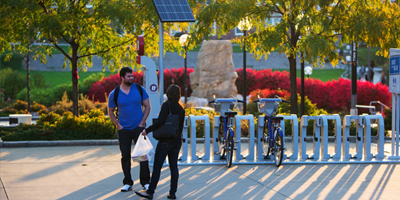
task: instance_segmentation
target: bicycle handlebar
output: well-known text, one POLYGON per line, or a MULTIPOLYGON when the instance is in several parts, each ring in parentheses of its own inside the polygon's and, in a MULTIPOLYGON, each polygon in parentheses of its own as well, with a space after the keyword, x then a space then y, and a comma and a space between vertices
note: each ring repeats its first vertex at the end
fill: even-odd
POLYGON ((257 102, 267 102, 269 101, 272 102, 270 101, 275 102, 282 102, 289 103, 291 102, 283 99, 277 98, 261 98, 253 101, 254 103, 257 102))
POLYGON ((237 102, 244 103, 244 101, 243 100, 233 99, 215 99, 211 101, 209 101, 209 104, 213 103, 222 102, 237 102))

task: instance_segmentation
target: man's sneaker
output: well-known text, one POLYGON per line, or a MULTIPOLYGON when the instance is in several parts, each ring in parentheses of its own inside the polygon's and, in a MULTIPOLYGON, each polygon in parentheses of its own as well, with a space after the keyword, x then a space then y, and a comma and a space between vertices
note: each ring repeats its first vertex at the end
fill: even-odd
POLYGON ((146 184, 143 186, 143 190, 147 191, 149 187, 149 184, 146 184))
POLYGON ((126 192, 132 190, 132 187, 130 185, 126 184, 121 188, 121 192, 126 192))

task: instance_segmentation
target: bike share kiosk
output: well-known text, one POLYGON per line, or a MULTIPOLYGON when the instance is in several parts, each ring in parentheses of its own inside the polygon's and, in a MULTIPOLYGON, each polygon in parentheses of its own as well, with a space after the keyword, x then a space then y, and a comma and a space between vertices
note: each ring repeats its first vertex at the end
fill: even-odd
MULTIPOLYGON (((157 118, 160 111, 159 91, 157 75, 156 66, 154 62, 150 57, 144 56, 144 40, 143 36, 138 36, 138 55, 136 59, 137 64, 141 64, 143 68, 143 86, 148 94, 151 107, 151 110, 149 116, 146 121, 146 125, 149 126, 153 123, 152 120, 153 118, 157 118)), ((147 135, 152 143, 153 147, 156 147, 157 142, 152 136, 152 134, 147 135)))
POLYGON ((388 157, 388 159, 400 159, 399 150, 400 140, 399 142, 400 126, 400 49, 395 49, 391 48, 390 51, 390 64, 389 62, 390 67, 389 74, 389 90, 392 94, 392 143, 391 156, 388 157))

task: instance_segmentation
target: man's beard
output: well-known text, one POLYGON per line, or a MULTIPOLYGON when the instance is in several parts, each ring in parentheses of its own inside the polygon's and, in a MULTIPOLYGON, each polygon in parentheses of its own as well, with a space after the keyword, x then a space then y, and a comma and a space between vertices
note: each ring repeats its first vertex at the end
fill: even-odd
POLYGON ((124 84, 128 86, 132 85, 133 83, 134 82, 124 81, 124 84))

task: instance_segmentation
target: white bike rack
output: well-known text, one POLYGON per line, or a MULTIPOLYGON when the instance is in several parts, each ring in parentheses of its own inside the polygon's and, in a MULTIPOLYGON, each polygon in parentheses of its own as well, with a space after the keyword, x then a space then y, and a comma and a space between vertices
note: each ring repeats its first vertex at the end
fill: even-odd
POLYGON ((179 159, 181 160, 179 161, 187 161, 188 155, 188 132, 189 120, 187 116, 185 116, 183 128, 182 135, 183 139, 182 148, 182 154, 179 159))
POLYGON ((322 159, 326 160, 329 159, 336 159, 340 160, 341 158, 342 135, 341 120, 339 115, 337 114, 333 114, 335 115, 321 115, 322 121, 322 140, 321 138, 322 146, 322 159), (335 138, 334 153, 330 155, 328 152, 328 138, 329 140, 328 131, 328 120, 334 120, 335 128, 335 138))
POLYGON ((219 148, 219 142, 217 142, 219 131, 219 124, 220 116, 214 116, 214 123, 213 132, 212 147, 212 151, 211 158, 213 160, 218 160, 220 159, 220 155, 216 153, 218 153, 220 149, 219 148))
POLYGON ((245 158, 246 156, 246 160, 253 160, 255 159, 254 154, 254 144, 255 134, 254 123, 254 119, 253 115, 248 114, 250 115, 236 115, 235 118, 235 122, 236 126, 235 127, 235 141, 237 141, 236 146, 237 148, 235 152, 234 150, 234 153, 236 160, 242 160, 244 156, 245 158), (241 121, 244 120, 249 120, 249 154, 243 156, 241 152, 241 143, 242 145, 241 138, 241 121))
POLYGON ((210 159, 210 127, 209 116, 207 115, 199 116, 189 115, 190 128, 191 132, 191 139, 190 137, 191 145, 190 151, 191 159, 192 161, 196 161, 200 159, 199 158, 196 154, 196 121, 199 120, 203 120, 205 125, 204 130, 204 135, 205 139, 204 144, 204 153, 202 157, 201 156, 202 161, 206 161, 210 159))
POLYGON ((384 120, 382 115, 380 114, 372 115, 368 115, 364 114, 363 117, 365 118, 364 139, 364 158, 367 159, 372 159, 373 157, 381 159, 385 158, 384 157, 384 120), (378 130, 377 149, 377 153, 372 155, 371 150, 371 120, 378 120, 378 130))
POLYGON ((365 117, 362 116, 358 116, 346 115, 343 120, 343 144, 342 159, 343 159, 347 160, 352 158, 360 160, 362 159, 363 137, 363 129, 365 122, 365 117), (350 132, 351 120, 355 120, 356 122, 356 151, 357 152, 352 155, 350 153, 350 141, 349 136, 350 138, 350 132))
POLYGON ((292 152, 290 155, 286 155, 286 150, 284 150, 284 155, 285 159, 287 158, 295 160, 299 159, 298 158, 298 136, 299 138, 298 129, 298 122, 297 115, 293 114, 288 116, 281 115, 277 115, 277 117, 282 117, 285 119, 281 121, 280 126, 282 130, 283 133, 284 149, 286 149, 286 145, 285 138, 286 137, 285 132, 285 121, 287 120, 291 120, 292 128, 292 152))
POLYGON ((258 118, 257 130, 257 134, 256 151, 257 159, 262 160, 264 160, 263 149, 263 144, 262 140, 264 129, 263 131, 264 125, 265 116, 261 116, 261 114, 258 118))
POLYGON ((300 148, 301 159, 308 159, 319 160, 320 154, 320 139, 321 135, 322 117, 320 116, 311 116, 303 115, 301 119, 301 125, 300 123, 301 128, 300 133, 301 137, 300 148), (307 132, 308 120, 314 120, 313 141, 313 154, 307 155, 306 150, 307 141, 306 140, 307 132))

